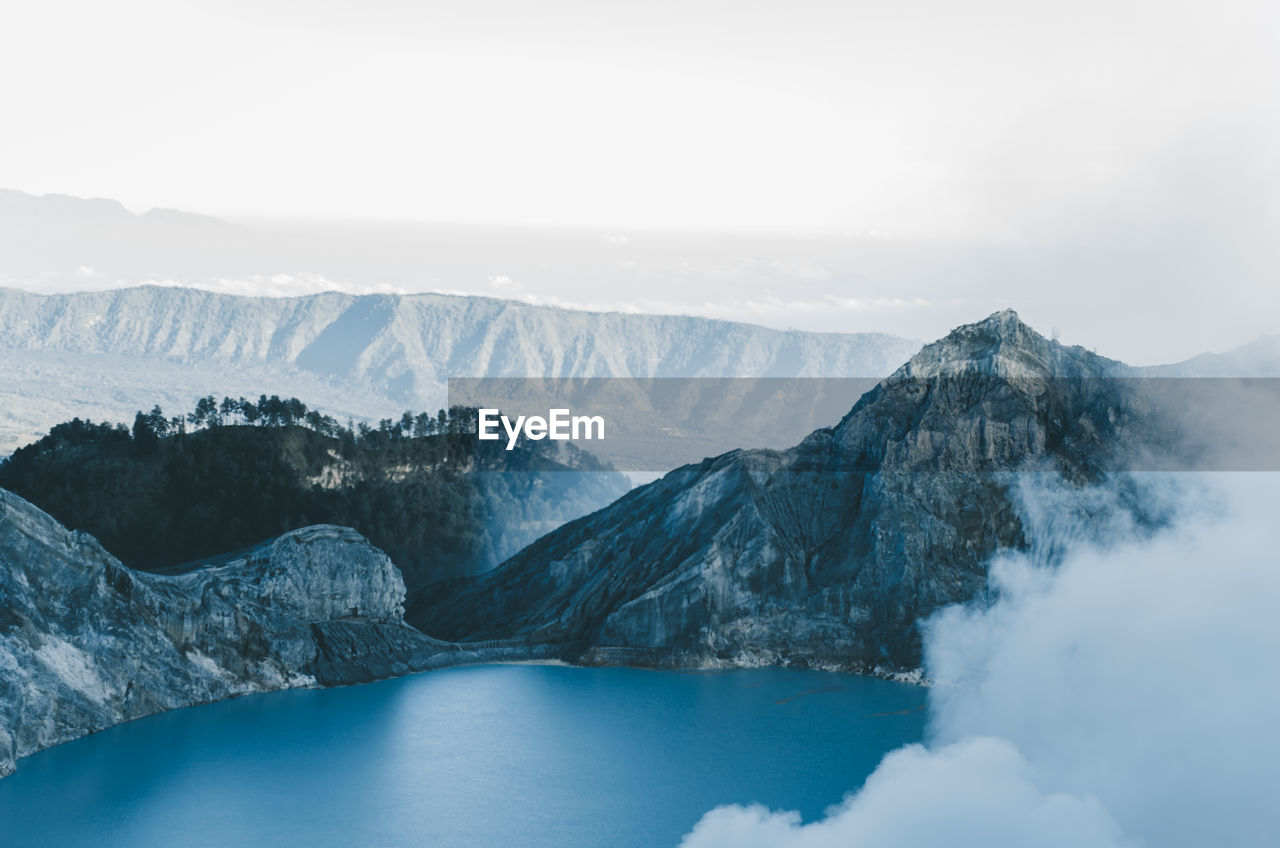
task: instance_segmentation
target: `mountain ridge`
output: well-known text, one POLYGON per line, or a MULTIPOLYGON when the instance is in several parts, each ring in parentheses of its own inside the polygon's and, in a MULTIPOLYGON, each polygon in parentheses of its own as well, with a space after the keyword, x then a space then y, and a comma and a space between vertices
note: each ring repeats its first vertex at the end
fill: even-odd
POLYGON ((447 406, 447 380, 452 377, 651 377, 884 376, 919 344, 882 334, 827 334, 786 331, 693 317, 583 312, 495 299, 453 295, 353 295, 334 293, 287 298, 255 298, 190 289, 153 286, 59 295, 36 295, 16 289, 0 289, 0 361, 9 375, 0 412, 0 448, 12 449, 71 416, 121 420, 156 402, 184 406, 204 394, 239 396, 260 392, 297 397, 339 418, 397 417, 404 410, 447 406), (68 395, 83 398, 82 408, 68 403, 68 395))
POLYGON ((1249 342, 1227 351, 1202 353, 1180 362, 1142 367, 1139 372, 1146 376, 1160 377, 1251 378, 1271 378, 1280 377, 1280 334, 1265 334, 1249 342))
POLYGON ((1013 493, 1019 471, 1032 470, 1084 481, 1105 471, 1108 455, 1121 442, 1128 415, 1115 361, 1045 339, 1007 311, 959 328, 924 349, 860 399, 838 425, 818 430, 787 451, 735 451, 682 468, 546 536, 488 575, 419 590, 407 602, 407 621, 433 635, 450 639, 519 638, 558 645, 573 661, 695 667, 785 662, 868 671, 881 666, 905 672, 919 664, 917 621, 946 603, 970 599, 984 589, 986 563, 996 551, 1026 544, 1013 493))
POLYGON ((13 227, 51 216, 80 225, 93 225, 127 223, 146 225, 158 222, 162 224, 178 223, 183 224, 232 228, 233 224, 216 217, 167 207, 152 207, 143 213, 134 213, 117 199, 102 197, 85 198, 59 193, 35 194, 14 189, 0 188, 0 220, 13 227))

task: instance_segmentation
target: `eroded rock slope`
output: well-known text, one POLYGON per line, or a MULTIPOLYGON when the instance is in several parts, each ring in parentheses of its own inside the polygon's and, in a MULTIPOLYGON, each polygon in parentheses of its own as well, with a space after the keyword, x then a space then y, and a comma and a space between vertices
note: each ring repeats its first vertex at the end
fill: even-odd
POLYGON ((858 670, 915 668, 920 661, 917 622, 942 605, 971 598, 984 590, 991 554, 1027 544, 1012 490, 1021 471, 1050 472, 1081 483, 1111 469, 1134 419, 1116 362, 1047 340, 1007 311, 958 329, 925 349, 860 399, 839 425, 818 431, 787 451, 736 451, 686 467, 548 535, 485 576, 428 587, 410 596, 408 620, 426 632, 445 639, 520 639, 557 648, 561 655, 574 661, 699 667, 782 662, 858 670))
POLYGON ((310 685, 360 682, 457 661, 462 655, 406 626, 402 617, 405 592, 401 575, 386 555, 354 531, 330 525, 308 527, 179 576, 163 577, 126 569, 88 534, 67 530, 48 515, 9 492, 0 489, 0 776, 13 770, 17 757, 125 721, 160 711, 246 693, 310 685))

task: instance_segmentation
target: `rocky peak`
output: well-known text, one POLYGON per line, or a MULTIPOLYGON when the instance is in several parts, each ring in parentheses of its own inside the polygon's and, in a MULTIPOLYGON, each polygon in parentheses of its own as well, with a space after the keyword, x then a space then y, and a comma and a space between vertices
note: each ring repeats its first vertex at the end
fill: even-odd
POLYGON ((1045 338, 1022 323, 1013 311, 1004 311, 952 331, 864 395, 838 426, 817 431, 788 451, 738 451, 682 469, 531 545, 492 573, 410 598, 407 617, 428 633, 448 638, 558 640, 569 658, 587 662, 710 666, 789 662, 854 669, 910 668, 920 661, 917 622, 946 604, 969 600, 986 587, 986 565, 994 552, 1027 545, 1013 489, 1021 471, 1055 472, 1083 483, 1107 469, 1128 409, 1122 381, 1108 379, 1117 363, 1045 338))
POLYGON ((832 431, 818 431, 804 443, 808 447, 833 446, 846 461, 863 470, 991 472, 1066 462, 1059 470, 1088 476, 1095 471, 1104 443, 1111 443, 1125 400, 1121 377, 1126 366, 1076 346, 1066 346, 1044 337, 1021 321, 1013 310, 1003 310, 975 323, 963 325, 926 347, 862 398, 832 431))
POLYGON ((1103 376, 1112 372, 1119 363, 1093 354, 1078 346, 1069 347, 1044 337, 1022 321, 1014 310, 1007 309, 994 313, 981 321, 958 327, 943 338, 926 346, 890 377, 890 381, 925 379, 974 373, 1009 379, 1103 376))

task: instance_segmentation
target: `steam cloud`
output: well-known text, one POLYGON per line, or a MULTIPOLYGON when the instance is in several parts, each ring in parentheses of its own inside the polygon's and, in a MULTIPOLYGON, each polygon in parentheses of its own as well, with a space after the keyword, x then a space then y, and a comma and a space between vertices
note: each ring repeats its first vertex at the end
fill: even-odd
POLYGON ((821 846, 1136 846, 1265 845, 1280 832, 1280 809, 1272 795, 1280 782, 1280 684, 1273 672, 1280 637, 1277 503, 1280 474, 1205 475, 1212 489, 1169 476, 1130 477, 1112 489, 1081 492, 1040 487, 1023 497, 1035 544, 1029 554, 999 559, 991 568, 992 603, 945 609, 926 625, 927 668, 933 680, 929 742, 889 754, 862 787, 816 822, 804 824, 797 813, 772 812, 760 806, 719 808, 706 814, 685 839, 684 848, 711 846, 814 848, 821 846), (1161 531, 1131 520, 1116 506, 1131 499, 1136 478, 1146 498, 1175 521, 1161 531))

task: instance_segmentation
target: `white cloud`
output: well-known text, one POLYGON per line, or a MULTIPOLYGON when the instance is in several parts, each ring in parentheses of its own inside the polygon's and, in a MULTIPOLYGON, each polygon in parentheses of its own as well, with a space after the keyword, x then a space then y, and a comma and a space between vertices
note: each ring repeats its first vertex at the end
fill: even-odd
POLYGON ((709 260, 688 260, 643 263, 632 260, 621 260, 614 264, 619 270, 651 278, 686 278, 705 281, 741 281, 818 282, 832 279, 836 274, 831 269, 818 262, 800 260, 766 259, 752 256, 709 260))
POLYGON ((828 300, 831 304, 846 309, 860 310, 879 309, 915 309, 926 308, 934 304, 920 297, 912 298, 888 297, 856 298, 833 296, 829 296, 828 300))
POLYGON ((220 277, 213 280, 194 283, 168 279, 129 281, 122 280, 117 282, 117 286, 152 285, 171 287, 189 287, 229 294, 248 296, 288 297, 309 295, 327 292, 339 292, 356 295, 373 294, 407 294, 406 289, 388 284, 374 283, 360 283, 332 279, 316 274, 288 274, 281 273, 269 275, 251 275, 244 277, 220 277))
MULTIPOLYGON (((772 296, 737 298, 717 301, 687 302, 658 298, 637 298, 621 300, 567 298, 554 295, 542 295, 526 291, 524 285, 504 277, 491 278, 489 286, 495 296, 513 299, 526 304, 592 312, 617 312, 630 314, 681 315, 776 326, 787 326, 806 315, 840 313, 879 313, 927 308, 934 304, 919 298, 855 298, 830 295, 821 297, 788 299, 772 296)), ((464 294, 468 292, 436 289, 437 293, 464 294)))
POLYGON ((796 815, 728 806, 709 813, 686 839, 685 846, 898 846, 1117 845, 1184 846, 1269 844, 1280 827, 1273 791, 1280 782, 1280 734, 1273 716, 1280 705, 1280 683, 1271 672, 1280 643, 1280 620, 1273 611, 1280 596, 1280 533, 1271 514, 1280 490, 1277 475, 1218 476, 1231 491, 1230 512, 1203 509, 1204 502, 1154 482, 1147 498, 1182 498, 1182 526, 1143 541, 1114 542, 1125 522, 1108 525, 1110 544, 1079 543, 1101 502, 1078 502, 1066 510, 1061 499, 1038 492, 1039 513, 1029 515, 1039 541, 1032 555, 1000 559, 992 568, 993 605, 949 608, 930 622, 926 635, 928 670, 933 680, 929 747, 912 746, 888 755, 864 786, 820 821, 803 825, 796 815), (1065 550, 1066 558, 1055 568, 1042 563, 1065 550))
POLYGON ((517 291, 522 288, 521 284, 514 280, 509 276, 505 274, 491 275, 488 279, 488 287, 492 290, 499 293, 508 295, 517 291))
POLYGON ((706 815, 685 841, 685 847, 730 846, 737 848, 846 848, 853 845, 881 848, 947 845, 951 848, 1014 846, 1021 848, 1103 848, 1135 845, 1124 838, 1117 824, 1095 799, 1042 791, 1033 780, 1030 767, 1012 744, 1000 739, 974 738, 933 751, 914 744, 889 754, 861 790, 819 822, 803 826, 797 813, 772 813, 758 805, 748 808, 720 808, 706 815))

